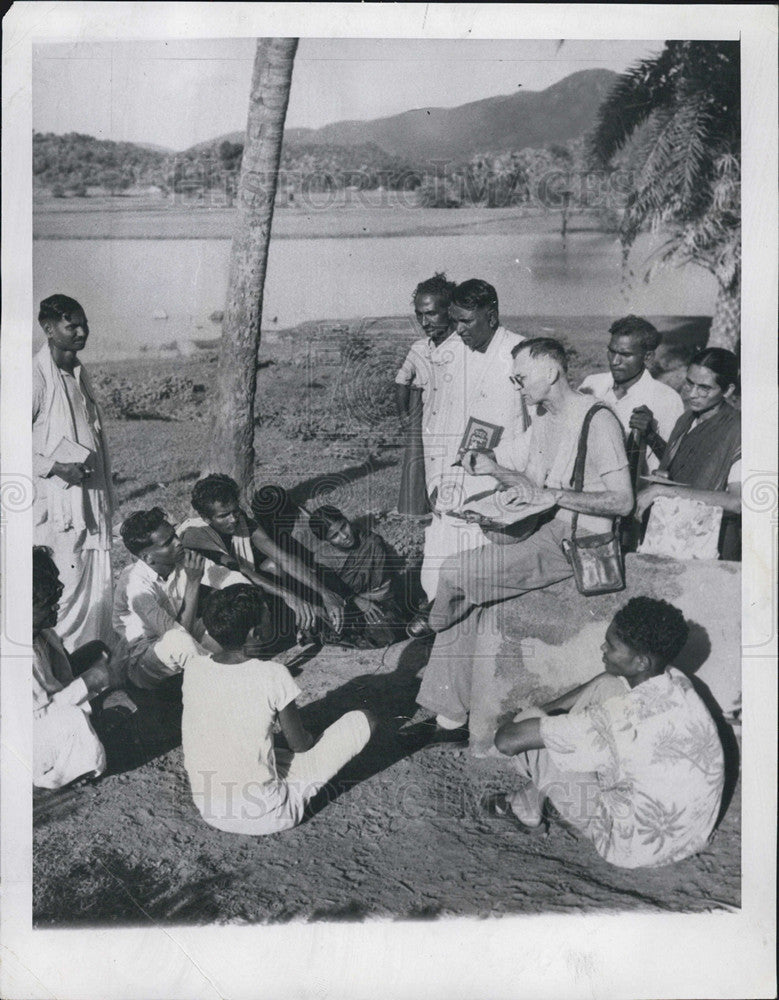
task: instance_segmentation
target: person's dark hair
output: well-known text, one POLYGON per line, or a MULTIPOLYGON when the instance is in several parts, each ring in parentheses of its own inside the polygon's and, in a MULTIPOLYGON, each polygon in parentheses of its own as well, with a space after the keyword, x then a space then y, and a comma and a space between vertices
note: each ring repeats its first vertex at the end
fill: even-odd
POLYGON ((452 296, 456 286, 455 282, 447 280, 445 272, 436 272, 433 277, 419 283, 416 287, 412 296, 412 305, 417 296, 428 295, 437 295, 444 299, 447 305, 452 301, 452 296))
POLYGON ((740 395, 739 363, 735 354, 727 349, 715 347, 707 347, 695 354, 690 361, 690 365, 695 365, 707 368, 712 372, 720 389, 724 392, 733 384, 736 394, 740 395))
POLYGON ((673 661, 681 651, 688 637, 688 626, 682 613, 678 608, 663 600, 642 596, 630 599, 615 615, 612 623, 615 631, 621 641, 638 653, 651 655, 658 660, 658 665, 661 669, 673 661))
POLYGON ((292 531, 298 515, 298 508, 285 489, 277 484, 264 484, 254 492, 251 502, 252 515, 257 522, 270 536, 280 531, 292 531))
POLYGON ((331 505, 322 505, 313 511, 310 516, 309 523, 309 527, 316 538, 320 540, 325 540, 328 532, 333 525, 347 519, 343 513, 337 508, 331 505))
POLYGON ((609 329, 609 335, 618 337, 633 336, 639 338, 643 349, 647 353, 656 350, 661 341, 661 336, 657 329, 646 319, 631 314, 614 322, 609 329))
POLYGON ((239 502, 239 489, 237 483, 227 475, 215 473, 207 476, 197 482, 192 490, 191 501, 192 506, 201 517, 209 518, 214 503, 222 503, 239 502))
POLYGON ((77 300, 63 294, 56 294, 46 298, 40 302, 38 320, 40 324, 50 321, 58 321, 64 317, 69 317, 78 311, 83 312, 83 308, 77 300))
POLYGON ((133 512, 121 525, 120 532, 122 539, 127 549, 134 555, 138 555, 152 544, 151 534, 169 519, 167 515, 160 507, 155 507, 149 510, 141 510, 133 512))
POLYGON ((45 545, 33 546, 32 559, 32 582, 33 600, 48 599, 56 592, 61 594, 63 587, 59 575, 58 569, 52 555, 52 550, 45 545))
POLYGON ((545 357, 557 362, 564 373, 568 372, 568 360, 566 350, 560 342, 552 338, 531 338, 522 341, 514 346, 510 352, 514 359, 522 352, 528 352, 532 358, 545 357))
POLYGON ((498 311, 498 298, 496 290, 492 285, 481 279, 472 278, 465 281, 455 287, 452 296, 452 304, 464 309, 471 310, 479 308, 493 308, 498 311))
POLYGON ((235 649, 240 647, 245 641, 250 631, 262 622, 267 610, 268 606, 261 592, 256 588, 247 584, 235 584, 220 590, 213 591, 206 602, 203 612, 203 622, 210 636, 223 647, 235 649))

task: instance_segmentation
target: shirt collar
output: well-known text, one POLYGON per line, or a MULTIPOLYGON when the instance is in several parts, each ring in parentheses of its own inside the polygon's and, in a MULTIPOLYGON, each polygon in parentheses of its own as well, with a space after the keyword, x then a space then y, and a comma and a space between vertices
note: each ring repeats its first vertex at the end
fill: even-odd
MULTIPOLYGON (((645 367, 640 377, 635 383, 626 390, 625 395, 621 398, 625 398, 641 385, 644 384, 648 381, 654 381, 654 379, 645 367)), ((611 386, 611 390, 616 397, 615 384, 612 379, 611 386)))
POLYGON ((180 571, 180 567, 176 567, 165 580, 151 567, 141 559, 137 559, 133 573, 143 581, 165 587, 171 585, 180 571))

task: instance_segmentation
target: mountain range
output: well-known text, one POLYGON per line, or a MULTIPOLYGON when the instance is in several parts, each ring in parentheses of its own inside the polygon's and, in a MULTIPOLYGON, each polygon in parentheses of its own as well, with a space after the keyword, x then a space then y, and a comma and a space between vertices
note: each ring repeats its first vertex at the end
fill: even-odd
MULTIPOLYGON (((606 69, 590 69, 574 73, 542 91, 518 91, 513 94, 491 97, 452 108, 421 108, 374 120, 350 120, 332 123, 316 129, 287 127, 284 139, 286 147, 324 145, 346 147, 371 143, 392 155, 417 163, 443 159, 467 159, 475 153, 487 151, 495 153, 564 143, 581 135, 593 127, 598 109, 618 75, 606 69)), ((220 141, 243 142, 243 132, 234 132, 193 148, 201 148, 220 141)))
MULTIPOLYGON (((421 108, 374 120, 335 122, 316 129, 291 127, 285 130, 282 168, 311 177, 324 172, 337 186, 353 184, 355 171, 367 186, 396 183, 391 177, 421 176, 444 165, 459 168, 476 155, 494 155, 570 145, 584 136, 595 124, 597 112, 617 76, 605 68, 576 72, 542 91, 524 91, 482 99, 453 108, 421 108)), ((33 173, 36 186, 80 192, 95 184, 111 192, 142 184, 177 188, 182 182, 197 185, 219 182, 222 172, 237 176, 245 133, 234 132, 198 144, 178 153, 148 144, 107 141, 80 134, 33 133, 33 173)))

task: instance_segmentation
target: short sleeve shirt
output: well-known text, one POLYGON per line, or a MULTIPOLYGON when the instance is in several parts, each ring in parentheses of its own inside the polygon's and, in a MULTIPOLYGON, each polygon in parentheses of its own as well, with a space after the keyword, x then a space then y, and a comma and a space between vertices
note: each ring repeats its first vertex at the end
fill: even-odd
POLYGON ((674 667, 603 703, 590 705, 582 713, 543 717, 540 724, 541 736, 552 761, 559 772, 593 776, 588 795, 592 805, 585 832, 604 859, 622 867, 652 867, 667 864, 696 852, 706 844, 718 816, 724 781, 724 759, 715 724, 687 677, 674 667))
MULTIPOLYGON (((607 403, 614 411, 622 424, 626 434, 629 434, 629 423, 633 410, 645 405, 652 411, 659 435, 667 442, 676 422, 683 412, 683 402, 678 392, 671 387, 656 379, 645 369, 637 382, 620 398, 615 395, 613 380, 610 372, 593 374, 585 378, 580 390, 592 392, 595 397, 607 403)), ((646 458, 647 471, 652 471, 658 467, 660 460, 648 447, 646 458)))
MULTIPOLYGON (((188 657, 183 679, 182 747, 195 803, 207 820, 204 810, 210 810, 216 819, 226 816, 233 807, 240 790, 244 793, 248 787, 272 786, 263 790, 263 798, 270 807, 274 784, 278 783, 272 733, 277 714, 300 695, 300 691, 286 667, 276 662, 253 659, 237 664, 222 664, 205 655, 188 657)), ((279 788, 279 800, 286 794, 279 788)))
MULTIPOLYGON (((495 449, 498 463, 523 472, 539 487, 570 489, 578 447, 579 437, 584 416, 592 404, 592 399, 581 395, 577 401, 575 409, 568 419, 558 419, 547 413, 534 417, 528 435, 513 444, 495 449)), ((594 415, 589 427, 583 486, 583 492, 603 492, 607 489, 602 476, 628 467, 624 438, 620 423, 613 413, 602 410, 594 415)), ((581 514, 577 522, 582 532, 601 533, 610 530, 613 519, 581 514)), ((556 519, 571 524, 572 511, 558 509, 556 519)))

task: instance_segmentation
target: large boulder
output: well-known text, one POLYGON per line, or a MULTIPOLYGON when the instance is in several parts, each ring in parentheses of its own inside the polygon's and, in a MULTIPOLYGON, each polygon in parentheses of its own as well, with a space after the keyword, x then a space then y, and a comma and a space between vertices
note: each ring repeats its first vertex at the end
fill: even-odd
POLYGON ((721 561, 680 561, 649 556, 629 555, 626 559, 627 588, 619 593, 597 597, 581 597, 572 579, 492 606, 484 612, 477 644, 471 700, 470 729, 472 751, 478 756, 491 750, 495 729, 521 708, 541 704, 590 679, 603 670, 600 648, 610 621, 616 611, 631 597, 643 595, 668 600, 683 611, 690 627, 689 641, 674 665, 700 680, 703 693, 709 693, 726 716, 741 707, 741 564, 721 561))

